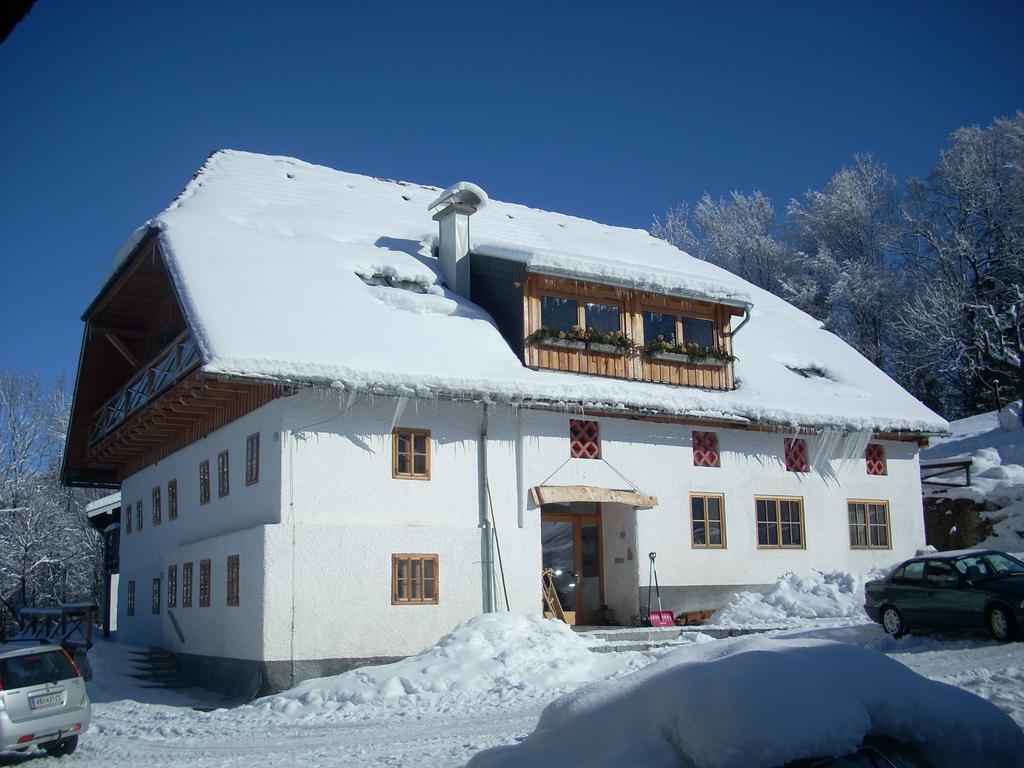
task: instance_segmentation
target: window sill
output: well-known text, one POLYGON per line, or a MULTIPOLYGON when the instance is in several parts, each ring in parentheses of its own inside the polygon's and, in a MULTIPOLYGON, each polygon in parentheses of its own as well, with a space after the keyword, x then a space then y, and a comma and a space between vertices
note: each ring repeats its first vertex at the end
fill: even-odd
POLYGON ((720 358, 705 358, 695 357, 685 354, 662 351, 652 351, 646 353, 649 358, 653 360, 714 367, 725 367, 730 361, 720 358))

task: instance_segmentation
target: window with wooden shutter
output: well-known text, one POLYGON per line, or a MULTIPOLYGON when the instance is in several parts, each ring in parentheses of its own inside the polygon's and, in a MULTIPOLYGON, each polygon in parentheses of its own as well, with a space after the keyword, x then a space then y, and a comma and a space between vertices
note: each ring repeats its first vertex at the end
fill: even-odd
POLYGON ((153 614, 159 614, 161 607, 161 589, 160 578, 158 577, 153 579, 152 584, 152 604, 151 608, 153 614))
POLYGON ((133 580, 128 582, 126 593, 126 616, 135 616, 135 581, 133 580))
POLYGON ((703 467, 720 467, 720 456, 718 448, 717 434, 714 432, 707 432, 693 431, 692 435, 693 453, 693 462, 694 466, 703 467))
POLYGON ((193 562, 188 562, 183 564, 182 569, 182 607, 192 607, 193 603, 193 562))
POLYGON ((167 608, 173 608, 177 607, 177 583, 178 565, 168 565, 167 582, 167 608))
POLYGON ((255 484, 259 481, 260 442, 260 432, 247 436, 246 447, 245 480, 247 486, 255 484))
POLYGON ((570 456, 574 458, 593 459, 601 459, 600 434, 598 421, 570 420, 570 456))
POLYGON ((227 449, 218 454, 218 498, 226 497, 229 493, 229 453, 227 449))
POLYGON ((393 448, 393 478, 429 480, 431 465, 431 448, 430 431, 404 428, 396 428, 393 432, 392 438, 393 448))
POLYGON ((152 516, 154 525, 160 525, 162 521, 161 487, 159 485, 152 488, 152 516))
POLYGON ((211 561, 207 559, 200 562, 200 566, 199 603, 200 607, 209 607, 211 603, 211 561))
POLYGON ((200 505, 208 504, 210 500, 210 467, 209 460, 200 461, 199 470, 200 505))
POLYGON ((865 447, 865 454, 867 474, 872 475, 887 475, 887 467, 884 446, 880 444, 870 443, 865 447))
POLYGON ((142 499, 138 499, 136 503, 136 527, 137 531, 142 532, 144 525, 144 511, 142 499))
POLYGON ((437 604, 439 600, 439 559, 437 554, 394 554, 392 558, 392 604, 437 604))
POLYGON ((808 451, 805 439, 795 438, 785 438, 785 454, 786 470, 796 472, 809 472, 809 466, 808 451))
POLYGON ((178 518, 177 497, 177 484, 176 479, 171 479, 167 485, 167 496, 168 516, 169 520, 174 520, 178 518))
POLYGON ((227 606, 237 607, 240 603, 240 556, 237 554, 227 556, 227 606))

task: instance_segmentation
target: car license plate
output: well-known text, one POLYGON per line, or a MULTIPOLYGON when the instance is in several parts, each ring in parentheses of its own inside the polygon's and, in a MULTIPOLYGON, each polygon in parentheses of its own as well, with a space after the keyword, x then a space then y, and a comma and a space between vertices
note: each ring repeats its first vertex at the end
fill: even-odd
POLYGON ((31 697, 30 700, 30 708, 34 710, 63 703, 64 697, 64 692, 58 692, 49 694, 31 697))

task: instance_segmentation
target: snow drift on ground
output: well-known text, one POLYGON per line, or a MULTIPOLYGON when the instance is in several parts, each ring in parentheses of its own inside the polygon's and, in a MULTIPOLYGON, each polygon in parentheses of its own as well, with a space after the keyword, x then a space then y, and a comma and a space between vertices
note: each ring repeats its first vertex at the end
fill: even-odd
POLYGON ((422 653, 392 664, 361 668, 338 676, 308 680, 286 692, 257 702, 254 707, 291 717, 322 717, 337 713, 363 714, 381 707, 411 711, 422 709, 442 712, 463 708, 468 704, 497 704, 566 689, 632 669, 647 661, 638 654, 604 654, 591 652, 582 638, 565 624, 535 615, 485 614, 462 623, 422 653))
POLYGON ((856 748, 868 734, 892 737, 918 746, 937 765, 955 765, 959 768, 1024 765, 1024 735, 1012 719, 989 702, 951 686, 926 679, 881 654, 848 645, 816 640, 774 640, 758 638, 735 643, 698 645, 687 649, 682 661, 672 655, 629 677, 596 683, 556 700, 544 710, 535 731, 521 743, 482 751, 470 761, 469 768, 535 768, 577 766, 617 768, 621 766, 719 768, 771 768, 799 758, 842 754, 856 748), (706 660, 692 660, 706 648, 706 660))
POLYGON ((922 461, 958 458, 972 458, 971 487, 927 491, 930 495, 951 498, 967 498, 986 506, 982 516, 994 522, 992 536, 977 545, 1013 552, 1024 550, 1024 448, 1024 431, 1021 420, 1021 401, 1016 401, 1002 409, 950 422, 950 437, 935 439, 921 454, 922 461))
POLYGON ((840 619, 862 622, 868 620, 864 610, 864 586, 866 581, 883 576, 884 571, 874 571, 866 575, 855 573, 837 571, 803 576, 790 573, 785 574, 766 593, 750 592, 739 592, 711 619, 715 625, 732 627, 775 626, 791 626, 795 620, 840 619))

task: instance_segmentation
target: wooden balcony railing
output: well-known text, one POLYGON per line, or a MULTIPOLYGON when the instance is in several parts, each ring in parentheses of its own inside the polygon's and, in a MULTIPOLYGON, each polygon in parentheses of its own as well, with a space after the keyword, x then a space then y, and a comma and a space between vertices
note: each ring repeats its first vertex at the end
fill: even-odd
POLYGON ((93 446, 120 426, 128 418, 152 401, 199 365, 201 361, 198 348, 190 332, 186 330, 141 369, 111 398, 95 413, 90 426, 89 446, 93 446))

